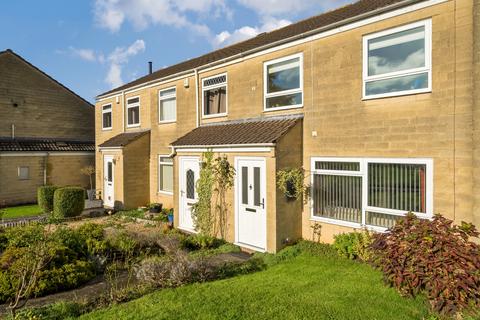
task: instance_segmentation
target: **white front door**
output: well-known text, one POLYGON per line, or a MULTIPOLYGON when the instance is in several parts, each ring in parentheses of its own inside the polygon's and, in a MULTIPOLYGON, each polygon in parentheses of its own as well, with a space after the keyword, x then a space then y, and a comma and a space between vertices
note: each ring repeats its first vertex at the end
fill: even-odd
POLYGON ((245 158, 236 158, 236 205, 237 217, 236 240, 240 245, 244 245, 260 251, 266 250, 266 167, 264 158, 245 158))
POLYGON ((108 207, 114 207, 115 200, 114 199, 114 169, 113 156, 104 156, 104 189, 103 191, 104 193, 103 197, 104 201, 104 205, 108 207))
POLYGON ((179 160, 179 207, 180 211, 179 216, 179 227, 188 231, 196 231, 192 217, 192 207, 198 200, 196 188, 196 183, 199 177, 200 170, 198 157, 180 157, 179 160))

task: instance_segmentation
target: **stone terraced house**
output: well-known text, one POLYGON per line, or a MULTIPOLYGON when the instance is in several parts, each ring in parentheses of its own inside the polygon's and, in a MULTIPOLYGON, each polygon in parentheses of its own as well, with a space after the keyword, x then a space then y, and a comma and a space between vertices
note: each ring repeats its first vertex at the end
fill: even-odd
POLYGON ((82 167, 95 164, 94 123, 94 106, 12 51, 7 50, 0 52, 0 208, 4 206, 37 202, 37 188, 42 185, 53 184, 61 186, 74 185, 89 187, 89 178, 80 173, 82 167))
POLYGON ((321 240, 330 242, 335 234, 365 227, 380 231, 393 225, 396 219, 410 211, 426 219, 438 212, 458 222, 465 220, 480 225, 480 94, 480 0, 361 0, 343 7, 157 71, 98 96, 96 103, 96 143, 97 185, 103 191, 105 206, 130 209, 154 201, 175 209, 174 225, 182 230, 194 231, 190 208, 198 199, 196 184, 200 171, 203 151, 211 150, 218 155, 226 155, 236 170, 235 185, 228 194, 227 240, 253 250, 275 252, 291 241, 301 238, 312 239, 312 225, 321 225, 321 240), (311 188, 307 201, 288 201, 276 185, 276 172, 289 167, 305 169, 305 184, 311 188))

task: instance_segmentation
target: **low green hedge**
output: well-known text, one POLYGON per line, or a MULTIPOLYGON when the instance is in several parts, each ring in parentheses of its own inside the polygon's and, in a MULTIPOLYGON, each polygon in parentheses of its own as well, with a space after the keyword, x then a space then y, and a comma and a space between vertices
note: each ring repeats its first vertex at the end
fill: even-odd
POLYGON ((37 189, 37 201, 39 206, 42 210, 45 213, 49 213, 53 211, 54 193, 59 187, 51 185, 46 185, 48 186, 42 186, 37 189))
POLYGON ((80 215, 84 208, 85 204, 85 190, 80 187, 65 187, 56 190, 54 194, 54 207, 53 214, 55 218, 74 217, 80 215))

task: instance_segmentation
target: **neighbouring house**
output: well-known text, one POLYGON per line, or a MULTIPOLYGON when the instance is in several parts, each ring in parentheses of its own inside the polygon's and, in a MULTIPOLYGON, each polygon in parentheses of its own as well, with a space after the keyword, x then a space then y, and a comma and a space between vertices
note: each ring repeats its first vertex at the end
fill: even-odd
POLYGON ((94 123, 94 106, 11 50, 0 51, 0 206, 11 205, 36 202, 36 193, 39 186, 50 184, 63 186, 68 185, 89 186, 89 178, 80 172, 82 167, 95 164, 94 123))
POLYGON ((194 231, 190 208, 198 199, 196 188, 203 152, 211 150, 216 154, 226 155, 236 170, 235 185, 227 197, 229 208, 227 240, 254 250, 276 252, 290 241, 300 238, 313 239, 313 225, 321 225, 321 240, 330 242, 335 234, 365 227, 380 231, 392 226, 398 218, 410 211, 426 219, 438 212, 458 222, 465 220, 480 226, 480 102, 480 0, 362 0, 357 2, 157 71, 98 96, 96 102, 97 186, 104 192, 106 206, 132 208, 151 202, 160 202, 175 209, 175 226, 186 231, 194 231), (308 201, 288 201, 276 186, 276 172, 287 167, 303 168, 310 191, 308 201))

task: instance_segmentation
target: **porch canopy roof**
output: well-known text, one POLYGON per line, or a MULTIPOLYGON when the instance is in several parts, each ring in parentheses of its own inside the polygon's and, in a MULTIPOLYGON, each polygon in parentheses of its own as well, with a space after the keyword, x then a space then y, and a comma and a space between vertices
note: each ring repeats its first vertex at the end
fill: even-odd
POLYGON ((95 143, 92 141, 79 141, 66 139, 40 138, 20 138, 0 137, 0 152, 72 152, 91 152, 95 151, 95 143))
POLYGON ((143 131, 128 132, 119 134, 113 137, 99 145, 99 148, 121 148, 125 146, 143 136, 150 133, 150 130, 141 130, 143 131))
POLYGON ((170 144, 174 147, 180 147, 184 148, 191 147, 207 147, 224 146, 247 145, 273 145, 297 123, 303 118, 303 115, 284 115, 286 116, 265 117, 213 123, 203 125, 193 130, 170 144))

